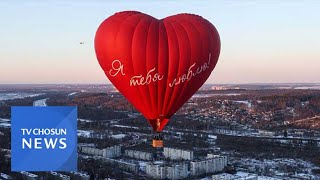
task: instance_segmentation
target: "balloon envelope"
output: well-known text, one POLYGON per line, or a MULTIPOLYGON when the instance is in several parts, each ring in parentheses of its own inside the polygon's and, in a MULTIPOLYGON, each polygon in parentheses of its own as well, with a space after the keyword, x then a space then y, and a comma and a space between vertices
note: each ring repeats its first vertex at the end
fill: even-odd
POLYGON ((220 40, 219 35, 216 29, 210 22, 199 16, 191 14, 180 14, 172 16, 159 20, 153 17, 140 12, 130 11, 125 11, 114 14, 101 23, 96 33, 95 40, 95 47, 96 55, 100 65, 109 79, 113 84, 144 116, 150 123, 155 131, 160 132, 164 127, 170 118, 204 83, 210 75, 216 64, 220 53, 220 40))

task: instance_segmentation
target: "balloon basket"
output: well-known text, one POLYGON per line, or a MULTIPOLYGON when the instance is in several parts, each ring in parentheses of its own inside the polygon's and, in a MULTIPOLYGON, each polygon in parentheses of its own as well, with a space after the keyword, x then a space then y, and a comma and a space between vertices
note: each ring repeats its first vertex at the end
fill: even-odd
POLYGON ((163 142, 162 137, 159 132, 158 134, 156 134, 152 142, 152 146, 155 148, 162 148, 163 146, 163 142))
POLYGON ((159 148, 163 147, 163 140, 153 140, 152 142, 152 146, 155 148, 159 148))

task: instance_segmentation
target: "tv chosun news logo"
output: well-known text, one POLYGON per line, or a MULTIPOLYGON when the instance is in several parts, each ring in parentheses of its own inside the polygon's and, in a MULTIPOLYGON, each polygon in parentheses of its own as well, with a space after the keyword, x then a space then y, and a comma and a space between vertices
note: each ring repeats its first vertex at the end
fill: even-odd
POLYGON ((12 152, 11 156, 11 170, 14 171, 77 171, 77 108, 72 106, 37 107, 16 106, 11 108, 12 119, 11 142, 11 148, 12 152))

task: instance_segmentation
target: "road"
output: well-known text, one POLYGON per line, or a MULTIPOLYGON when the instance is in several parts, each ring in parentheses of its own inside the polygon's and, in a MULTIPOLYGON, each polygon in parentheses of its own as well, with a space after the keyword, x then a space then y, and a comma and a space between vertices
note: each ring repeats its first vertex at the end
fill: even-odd
POLYGON ((298 123, 303 123, 304 121, 313 120, 320 118, 320 116, 314 116, 314 117, 302 119, 290 121, 286 121, 286 125, 288 125, 298 123))

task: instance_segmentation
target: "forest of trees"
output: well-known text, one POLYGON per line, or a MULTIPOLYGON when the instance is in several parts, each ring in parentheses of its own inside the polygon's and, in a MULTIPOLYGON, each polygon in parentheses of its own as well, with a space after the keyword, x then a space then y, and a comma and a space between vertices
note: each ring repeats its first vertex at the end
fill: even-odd
MULTIPOLYGON (((192 102, 197 104, 197 106, 185 104, 190 112, 195 112, 199 109, 208 109, 210 108, 216 110, 221 109, 224 107, 232 111, 230 115, 234 117, 233 119, 241 121, 242 124, 250 124, 260 128, 271 129, 278 125, 283 125, 285 121, 291 121, 314 117, 320 115, 320 90, 296 90, 292 89, 288 90, 278 89, 270 89, 268 90, 242 90, 236 91, 234 90, 230 93, 235 93, 239 95, 228 95, 228 93, 221 91, 207 91, 214 94, 217 93, 220 95, 206 98, 192 99, 192 102), (246 104, 237 103, 234 101, 247 101, 252 105, 249 109, 246 104), (264 121, 263 114, 269 114, 272 118, 268 121, 264 121), (227 95, 221 95, 222 93, 227 95)), ((320 129, 320 126, 312 126, 312 124, 308 125, 308 121, 304 126, 292 125, 293 128, 307 128, 320 129)), ((315 124, 317 121, 309 122, 315 124)))
POLYGON ((73 97, 58 97, 47 100, 47 104, 51 106, 61 105, 72 106, 78 106, 78 117, 82 119, 98 120, 119 119, 124 118, 128 118, 127 113, 122 111, 131 111, 132 109, 131 105, 121 96, 117 95, 111 96, 113 95, 108 95, 104 93, 88 93, 73 97))

